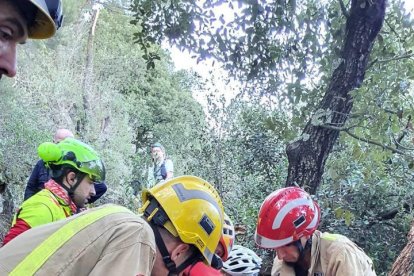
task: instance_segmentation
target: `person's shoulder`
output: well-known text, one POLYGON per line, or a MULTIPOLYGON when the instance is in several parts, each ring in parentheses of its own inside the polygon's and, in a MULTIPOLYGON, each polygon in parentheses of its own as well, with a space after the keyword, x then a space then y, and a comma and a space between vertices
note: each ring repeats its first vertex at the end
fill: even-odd
POLYGON ((45 166, 45 164, 43 160, 41 159, 40 159, 36 162, 36 166, 45 166))
POLYGON ((145 222, 142 218, 142 217, 133 213, 132 211, 125 207, 119 205, 113 204, 106 204, 99 207, 97 207, 91 208, 83 212, 79 215, 79 217, 83 216, 94 217, 110 217, 111 220, 121 220, 130 221, 145 222))
POLYGON ((165 166, 169 167, 167 166, 173 166, 173 162, 172 159, 168 158, 167 159, 166 158, 164 162, 165 166))
POLYGON ((48 205, 50 203, 54 203, 54 197, 51 191, 50 191, 46 189, 42 189, 37 193, 32 196, 28 199, 23 202, 22 206, 33 205, 40 204, 44 204, 48 205))
POLYGON ((340 254, 340 255, 353 254, 358 251, 362 251, 356 244, 347 237, 339 234, 334 234, 326 232, 324 232, 321 236, 321 243, 320 245, 321 251, 325 251, 325 253, 329 256, 334 256, 340 254))
POLYGON ((75 220, 79 219, 83 220, 88 221, 92 220, 101 221, 108 226, 121 228, 125 231, 131 231, 135 232, 139 229, 139 235, 138 239, 147 240, 147 238, 153 240, 153 233, 150 225, 143 219, 141 215, 136 214, 127 208, 119 205, 113 204, 106 204, 99 207, 91 208, 77 215, 73 216, 70 220, 75 220))
POLYGON ((64 207, 55 196, 52 192, 47 189, 42 189, 42 190, 35 194, 25 201, 23 202, 22 207, 23 210, 29 208, 33 208, 38 210, 39 213, 41 209, 46 209, 50 212, 55 216, 59 213, 59 217, 64 214, 63 207, 64 209, 64 207))
POLYGON ((375 275, 375 272, 373 268, 372 261, 368 255, 355 243, 347 237, 342 235, 337 234, 323 233, 320 245, 320 259, 327 264, 337 265, 337 269, 342 271, 336 275, 375 275))
POLYGON ((322 240, 333 242, 337 242, 341 243, 342 242, 349 241, 349 239, 347 237, 340 234, 325 232, 321 232, 317 231, 320 233, 319 235, 322 240))
POLYGON ((27 222, 31 226, 29 227, 34 227, 65 218, 66 216, 62 208, 54 199, 52 194, 48 190, 44 189, 27 199, 21 206, 18 214, 18 218, 20 218, 27 222))

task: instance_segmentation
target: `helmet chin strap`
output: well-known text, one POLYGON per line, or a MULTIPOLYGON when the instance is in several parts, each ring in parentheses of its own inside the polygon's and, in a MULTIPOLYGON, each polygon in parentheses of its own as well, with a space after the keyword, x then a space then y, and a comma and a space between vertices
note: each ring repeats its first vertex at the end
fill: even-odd
POLYGON ((62 183, 63 184, 59 184, 67 191, 69 196, 72 200, 73 202, 74 198, 74 193, 77 188, 85 177, 87 175, 84 173, 78 172, 80 173, 76 173, 76 177, 75 179, 77 180, 75 184, 70 186, 70 188, 69 188, 65 185, 62 183))
POLYGON ((189 266, 195 263, 200 260, 199 255, 195 254, 194 253, 181 264, 177 267, 174 261, 172 260, 170 255, 166 247, 164 240, 163 240, 159 231, 157 227, 154 223, 150 222, 149 223, 154 233, 155 238, 157 247, 160 252, 161 255, 164 263, 169 272, 167 276, 180 275, 178 274, 189 266))
POLYGON ((306 253, 308 249, 310 249, 312 245, 312 237, 310 237, 306 242, 304 248, 300 239, 292 243, 297 248, 299 252, 299 256, 297 261, 294 263, 290 263, 288 262, 289 265, 293 266, 299 262, 303 261, 306 253))
POLYGON ((312 237, 310 237, 310 238, 306 240, 305 246, 304 248, 300 239, 296 241, 293 242, 292 245, 296 246, 299 252, 299 256, 297 261, 295 262, 284 262, 288 265, 295 268, 298 263, 302 263, 304 261, 306 252, 312 248, 312 237))

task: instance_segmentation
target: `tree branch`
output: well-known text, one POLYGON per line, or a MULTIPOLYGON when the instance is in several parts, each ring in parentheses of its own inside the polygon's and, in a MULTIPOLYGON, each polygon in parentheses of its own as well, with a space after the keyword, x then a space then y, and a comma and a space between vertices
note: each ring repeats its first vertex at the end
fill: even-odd
MULTIPOLYGON (((386 108, 383 108, 383 111, 386 113, 397 115, 398 113, 398 111, 394 111, 386 108)), ((382 107, 380 106, 379 106, 380 108, 382 107)))
MULTIPOLYGON (((405 129, 402 132, 396 140, 393 136, 394 141, 394 145, 395 143, 397 150, 398 148, 402 148, 405 150, 414 150, 414 148, 409 148, 401 145, 401 142, 404 138, 409 132, 412 128, 411 120, 412 118, 410 114, 408 117, 408 118, 405 129)), ((400 113, 402 114, 402 112, 400 113)), ((400 116, 402 117, 402 115, 400 116)))
POLYGON ((367 69, 369 69, 374 65, 377 63, 385 63, 393 61, 398 61, 398 60, 410 58, 414 56, 414 53, 407 53, 399 56, 395 56, 390 58, 380 60, 378 59, 373 60, 367 67, 367 69))
POLYGON ((349 130, 345 130, 345 134, 346 133, 352 137, 358 140, 371 144, 381 147, 381 148, 389 150, 394 153, 398 153, 402 155, 406 155, 406 153, 398 149, 385 145, 375 141, 364 138, 358 136, 353 133, 352 134, 349 130))
POLYGON ((386 24, 395 35, 400 39, 401 39, 400 36, 396 31, 390 24, 388 21, 389 20, 384 20, 386 24))
POLYGON ((379 63, 384 63, 392 61, 395 61, 403 59, 410 58, 414 56, 414 53, 405 53, 407 54, 403 54, 403 55, 390 58, 381 60, 378 60, 379 63))
POLYGON ((341 10, 343 14, 346 18, 349 18, 349 13, 346 8, 344 2, 342 0, 338 0, 340 5, 341 10))
POLYGON ((402 155, 406 155, 406 153, 398 149, 382 144, 379 142, 361 137, 358 136, 351 132, 350 131, 349 129, 354 127, 356 126, 348 127, 337 127, 329 125, 321 125, 321 127, 334 130, 341 131, 345 132, 346 133, 350 136, 360 141, 375 145, 387 150, 392 151, 390 152, 397 153, 402 155))
MULTIPOLYGON (((404 150, 409 151, 413 151, 414 149, 414 148, 404 146, 399 143, 401 142, 397 142, 399 141, 394 139, 394 142, 397 148, 398 150, 398 148, 402 148, 404 150)), ((401 139, 404 138, 403 134, 402 136, 401 134, 401 139)))

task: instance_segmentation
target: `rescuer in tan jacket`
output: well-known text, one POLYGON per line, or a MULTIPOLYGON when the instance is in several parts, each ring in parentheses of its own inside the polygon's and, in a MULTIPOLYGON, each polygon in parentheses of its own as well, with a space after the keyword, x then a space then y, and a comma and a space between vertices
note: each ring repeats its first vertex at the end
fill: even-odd
POLYGON ((199 178, 191 176, 181 176, 143 192, 142 216, 136 215, 124 207, 111 205, 91 209, 67 219, 37 227, 24 232, 0 249, 0 275, 134 275, 180 275, 189 266, 197 262, 202 261, 217 268, 220 263, 218 256, 214 254, 222 232, 223 208, 221 201, 215 189, 207 182, 199 178))
POLYGON ((326 233, 322 233, 316 230, 320 220, 320 211, 318 206, 305 191, 296 187, 289 187, 275 191, 267 197, 261 206, 255 236, 255 240, 258 246, 265 248, 271 248, 275 250, 277 255, 272 268, 272 276, 299 276, 303 275, 316 276, 371 276, 376 275, 372 261, 358 246, 347 238, 341 235, 326 233))
MULTIPOLYGON (((372 260, 354 243, 344 236, 336 234, 324 233, 316 230, 313 234, 310 254, 307 258, 310 258, 310 267, 305 275, 328 276, 336 275, 337 276, 356 275, 371 276, 376 275, 373 266, 372 260)), ((275 258, 272 269, 272 276, 296 275, 294 267, 279 259, 280 258, 275 258)))
POLYGON ((0 275, 121 275, 150 275, 155 259, 156 246, 151 228, 144 220, 123 207, 112 205, 91 209, 80 214, 67 219, 37 227, 23 233, 0 249, 0 275))

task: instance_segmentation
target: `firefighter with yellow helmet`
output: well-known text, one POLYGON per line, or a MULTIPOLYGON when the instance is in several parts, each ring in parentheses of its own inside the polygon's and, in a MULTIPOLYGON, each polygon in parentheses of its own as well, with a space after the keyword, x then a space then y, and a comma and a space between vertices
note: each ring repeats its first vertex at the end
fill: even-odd
POLYGON ((180 176, 143 192, 143 205, 140 209, 142 215, 138 216, 122 206, 110 205, 91 209, 61 221, 33 229, 22 234, 0 249, 0 274, 19 275, 138 275, 181 275, 183 270, 194 263, 202 261, 209 265, 220 268, 220 258, 214 253, 222 233, 223 221, 223 206, 216 190, 205 180, 192 176, 180 176))

